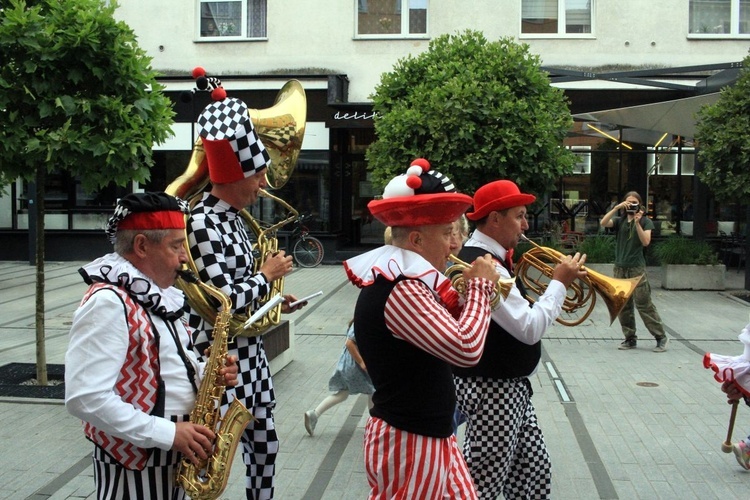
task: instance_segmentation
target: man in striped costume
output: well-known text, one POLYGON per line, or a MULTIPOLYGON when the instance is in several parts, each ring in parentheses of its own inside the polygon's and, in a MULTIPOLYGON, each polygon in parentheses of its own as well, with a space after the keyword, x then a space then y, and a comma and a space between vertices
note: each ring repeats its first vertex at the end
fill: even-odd
POLYGON ((370 202, 368 207, 375 218, 392 228, 392 243, 344 262, 350 281, 361 288, 354 315, 355 337, 375 389, 364 439, 365 465, 372 498, 476 499, 474 486, 453 434, 452 422, 456 400, 450 365, 471 366, 477 362, 482 353, 490 312, 489 303, 498 275, 489 257, 479 257, 464 274, 467 291, 462 311, 459 297, 443 273, 450 253, 452 224, 470 205, 471 197, 456 192, 450 180, 430 168, 426 160, 420 159, 414 162, 405 175, 396 177, 386 188, 383 199, 370 202))
MULTIPOLYGON (((116 250, 79 269, 89 288, 74 315, 65 362, 66 409, 83 420, 86 437, 95 444, 93 459, 97 499, 183 499, 185 492, 174 484, 176 467, 183 454, 195 463, 208 457, 214 438, 213 431, 187 421, 195 400, 202 367, 193 353, 189 335, 182 321, 184 297, 173 285, 180 267, 187 262, 184 231, 187 204, 163 193, 134 193, 121 198, 106 230, 116 250)), ((224 368, 224 380, 229 385, 236 384, 237 370, 234 358, 228 357, 228 366, 224 368)))

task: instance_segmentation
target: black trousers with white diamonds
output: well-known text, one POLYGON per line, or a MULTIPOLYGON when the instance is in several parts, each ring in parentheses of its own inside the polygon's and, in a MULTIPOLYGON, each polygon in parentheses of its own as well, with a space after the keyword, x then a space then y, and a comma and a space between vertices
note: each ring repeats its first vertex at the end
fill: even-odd
POLYGON ((551 487, 551 463, 531 399, 533 392, 528 378, 496 379, 481 377, 455 377, 459 411, 467 417, 467 423, 463 453, 476 487, 480 499, 496 499, 501 492, 506 500, 531 498, 538 499, 549 498, 551 487))

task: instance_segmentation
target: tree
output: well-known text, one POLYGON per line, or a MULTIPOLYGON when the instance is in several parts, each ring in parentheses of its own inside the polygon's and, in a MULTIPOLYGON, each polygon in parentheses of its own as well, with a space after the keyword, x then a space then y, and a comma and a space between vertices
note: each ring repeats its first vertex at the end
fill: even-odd
MULTIPOLYGON (((726 201, 750 205, 750 55, 743 60, 743 67, 734 86, 722 88, 718 101, 713 104, 703 107, 698 114, 696 140, 698 147, 698 157, 700 161, 700 168, 696 173, 700 180, 710 188, 716 197, 726 201)), ((750 273, 746 273, 745 288, 750 290, 750 273)), ((745 238, 746 256, 750 250, 750 239, 745 238)), ((748 209, 747 218, 750 218, 750 209, 748 209)))
POLYGON ((146 181, 152 162, 152 144, 164 142, 171 133, 172 107, 150 66, 150 60, 138 46, 135 35, 127 25, 114 19, 115 3, 106 4, 100 0, 11 0, 0 12, 0 134, 0 182, 4 185, 19 177, 36 183, 36 217, 37 229, 36 252, 36 311, 37 379, 40 384, 47 384, 44 338, 44 181, 47 172, 64 171, 80 178, 84 190, 91 193, 112 182, 122 186, 133 180, 146 181))
POLYGON ((699 147, 698 156, 703 168, 696 175, 709 187, 718 198, 746 203, 750 202, 750 55, 743 62, 743 67, 734 86, 723 88, 718 99, 714 104, 703 107, 698 114, 696 141, 699 147))
POLYGON ((426 157, 435 169, 447 174, 462 191, 470 193, 486 182, 501 178, 512 179, 526 190, 542 194, 552 189, 559 178, 572 172, 575 156, 561 146, 573 122, 566 98, 560 89, 552 87, 547 74, 541 69, 538 56, 530 54, 526 44, 517 44, 507 37, 490 43, 480 32, 469 30, 456 35, 443 35, 431 41, 427 51, 415 57, 409 56, 398 61, 393 71, 384 74, 372 97, 377 139, 366 152, 374 182, 382 186, 393 176, 403 173, 414 158, 426 157))

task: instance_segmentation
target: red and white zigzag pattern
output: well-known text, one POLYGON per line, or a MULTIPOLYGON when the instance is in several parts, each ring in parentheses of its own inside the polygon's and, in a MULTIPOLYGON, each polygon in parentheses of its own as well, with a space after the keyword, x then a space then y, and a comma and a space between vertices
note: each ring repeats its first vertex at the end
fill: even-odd
MULTIPOLYGON (((129 327, 129 343, 127 355, 114 388, 115 392, 126 402, 145 413, 150 413, 156 404, 158 387, 157 376, 159 369, 157 348, 149 319, 144 308, 135 302, 124 290, 108 284, 97 283, 90 286, 82 301, 84 304, 93 293, 102 288, 108 288, 116 292, 122 299, 126 307, 126 320, 129 327)), ((84 421, 84 431, 87 437, 100 446, 126 468, 133 470, 141 470, 145 467, 149 454, 148 450, 136 446, 120 438, 107 434, 84 421)))

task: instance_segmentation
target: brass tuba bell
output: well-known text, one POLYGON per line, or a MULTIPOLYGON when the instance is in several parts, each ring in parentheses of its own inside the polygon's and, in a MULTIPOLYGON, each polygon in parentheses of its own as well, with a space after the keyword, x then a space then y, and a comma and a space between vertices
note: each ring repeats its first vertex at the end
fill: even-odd
MULTIPOLYGON (((298 80, 290 80, 280 90, 272 107, 260 110, 252 109, 248 110, 252 122, 271 159, 271 165, 266 170, 266 182, 271 189, 278 189, 284 186, 291 176, 297 163, 304 135, 306 119, 306 97, 304 89, 298 80)), ((299 213, 288 203, 262 189, 259 196, 271 199, 283 207, 287 215, 284 219, 271 225, 263 225, 244 208, 240 214, 257 239, 252 251, 258 255, 252 272, 257 273, 268 255, 278 251, 278 241, 276 234, 280 228, 297 219, 299 213)), ((194 145, 190 161, 185 171, 166 188, 167 193, 187 200, 192 207, 199 201, 209 184, 208 167, 202 142, 199 137, 194 145)), ((244 326, 250 314, 235 313, 230 320, 230 338, 237 336, 256 336, 280 322, 282 304, 278 305, 249 327, 244 326)), ((214 324, 218 315, 216 303, 197 285, 178 278, 176 286, 184 292, 190 305, 204 320, 214 324)), ((277 294, 283 295, 284 276, 272 282, 270 291, 266 296, 256 301, 259 308, 277 294)), ((188 248, 188 267, 198 276, 198 271, 188 248)))

